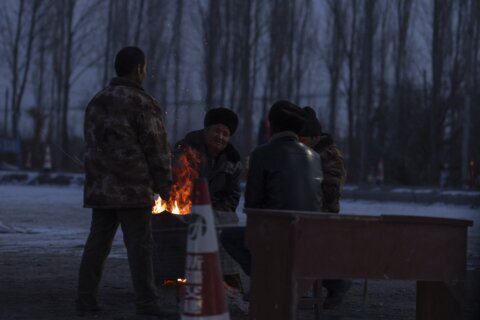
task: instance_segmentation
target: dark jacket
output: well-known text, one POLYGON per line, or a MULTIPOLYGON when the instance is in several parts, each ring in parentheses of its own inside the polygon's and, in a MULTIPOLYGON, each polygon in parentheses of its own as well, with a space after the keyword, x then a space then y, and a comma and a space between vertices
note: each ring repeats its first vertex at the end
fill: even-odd
POLYGON ((341 152, 338 147, 334 143, 332 138, 329 134, 323 133, 319 142, 313 149, 319 153, 322 162, 323 178, 322 184, 323 200, 323 211, 337 213, 339 212, 339 202, 341 194, 341 190, 346 178, 346 173, 344 165, 344 160, 341 152))
POLYGON ((251 154, 245 196, 245 208, 252 208, 309 211, 321 211, 322 197, 321 186, 322 176, 321 161, 319 155, 311 149, 298 141, 298 137, 292 132, 287 131, 272 136, 269 142, 256 148, 251 154))
POLYGON ((185 147, 190 147, 199 152, 201 159, 200 161, 199 176, 208 178, 210 196, 213 209, 219 211, 226 211, 235 212, 238 205, 241 193, 240 186, 240 178, 242 171, 241 157, 233 145, 229 143, 223 152, 222 152, 215 158, 208 155, 204 130, 199 130, 188 133, 183 140, 177 142, 175 149, 176 154, 175 158, 178 158, 178 154, 182 152, 185 147))
POLYGON ((85 112, 85 119, 84 130, 86 149, 84 162, 85 166, 84 206, 94 208, 113 208, 148 207, 154 204, 154 192, 163 195, 168 195, 171 185, 171 171, 170 154, 163 122, 163 114, 157 102, 149 95, 143 89, 139 84, 123 78, 114 78, 108 86, 97 94, 89 103, 85 112))

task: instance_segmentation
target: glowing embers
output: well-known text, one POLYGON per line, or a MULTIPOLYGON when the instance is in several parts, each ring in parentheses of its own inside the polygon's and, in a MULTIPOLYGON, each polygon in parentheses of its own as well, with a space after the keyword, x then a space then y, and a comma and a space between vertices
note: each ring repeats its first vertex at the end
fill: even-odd
POLYGON ((187 279, 182 278, 178 278, 175 280, 170 280, 172 279, 164 280, 163 282, 163 286, 169 287, 170 286, 177 286, 184 285, 186 283, 187 279))

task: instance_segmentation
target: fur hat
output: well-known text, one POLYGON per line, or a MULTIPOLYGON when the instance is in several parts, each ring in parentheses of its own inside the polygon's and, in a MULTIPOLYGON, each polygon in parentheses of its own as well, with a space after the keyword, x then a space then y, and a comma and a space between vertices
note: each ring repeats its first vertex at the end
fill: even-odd
POLYGON ((218 124, 222 124, 228 127, 232 136, 237 129, 238 123, 238 116, 232 110, 225 108, 221 107, 219 108, 210 109, 206 114, 204 120, 204 127, 208 127, 212 125, 218 124))
POLYGON ((320 123, 317 117, 316 118, 316 114, 315 110, 308 106, 307 106, 302 109, 307 117, 307 118, 306 122, 303 128, 299 134, 299 136, 308 137, 310 137, 321 136, 322 132, 322 128, 320 123))
POLYGON ((286 100, 281 100, 274 103, 269 111, 268 118, 271 125, 272 132, 275 133, 285 131, 292 131, 298 134, 304 126, 306 119, 306 117, 302 109, 293 103, 286 100))

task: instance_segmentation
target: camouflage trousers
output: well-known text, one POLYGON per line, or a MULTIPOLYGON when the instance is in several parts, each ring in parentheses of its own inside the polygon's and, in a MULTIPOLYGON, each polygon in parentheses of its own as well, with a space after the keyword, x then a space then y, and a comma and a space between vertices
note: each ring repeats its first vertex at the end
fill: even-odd
POLYGON ((152 258, 153 242, 151 228, 151 208, 130 208, 128 209, 93 209, 90 231, 84 250, 80 266, 78 285, 78 301, 84 305, 97 305, 96 298, 106 258, 110 252, 115 234, 119 225, 122 229, 124 242, 126 247, 131 275, 136 297, 137 308, 147 307, 156 304, 158 297, 154 281, 152 258))

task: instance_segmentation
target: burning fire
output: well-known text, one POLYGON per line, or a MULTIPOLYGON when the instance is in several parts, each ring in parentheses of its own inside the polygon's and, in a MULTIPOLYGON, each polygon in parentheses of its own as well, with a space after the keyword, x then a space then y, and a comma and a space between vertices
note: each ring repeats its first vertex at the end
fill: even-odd
POLYGON ((191 196, 190 198, 194 180, 199 177, 198 169, 200 161, 200 156, 198 152, 189 147, 184 147, 177 161, 173 166, 173 176, 174 182, 170 198, 166 201, 160 197, 156 198, 155 205, 153 208, 152 213, 157 214, 167 211, 174 214, 179 214, 183 215, 191 213, 191 196))

